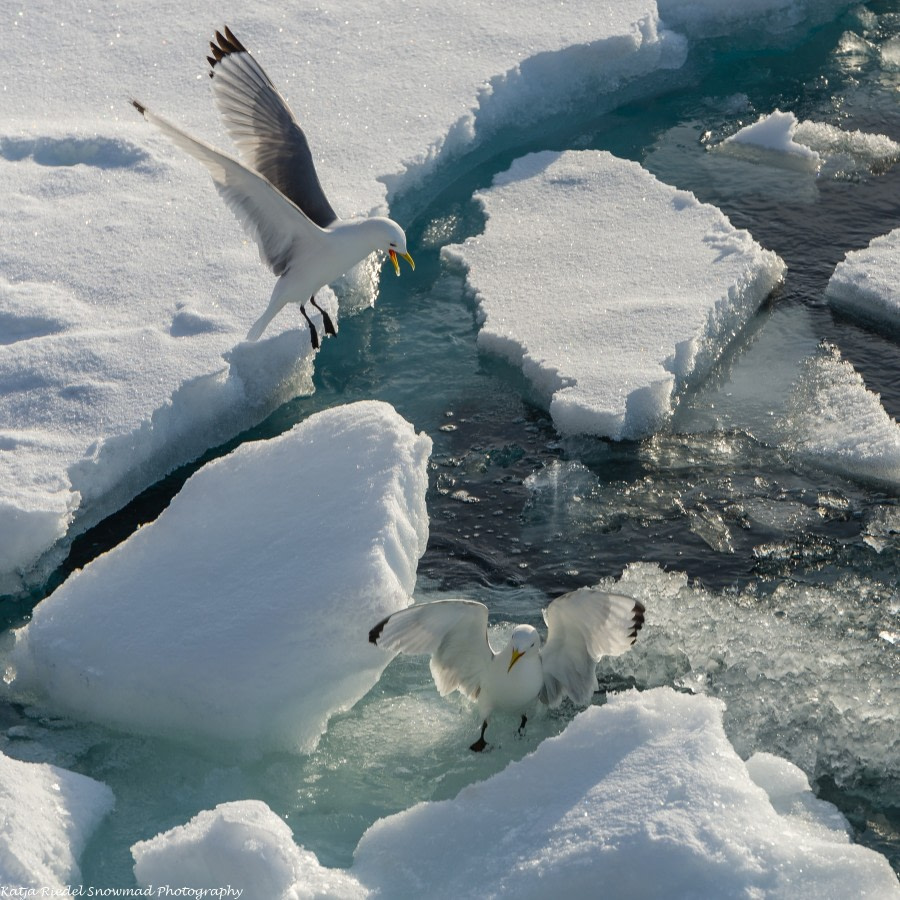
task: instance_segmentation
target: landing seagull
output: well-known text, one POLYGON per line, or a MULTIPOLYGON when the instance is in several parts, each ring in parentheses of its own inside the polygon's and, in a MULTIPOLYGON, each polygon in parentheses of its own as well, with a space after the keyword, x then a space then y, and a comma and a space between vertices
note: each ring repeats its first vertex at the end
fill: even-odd
POLYGON ((632 647, 644 622, 645 607, 633 598, 607 593, 593 587, 584 587, 554 599, 543 612, 549 633, 543 646, 537 629, 526 624, 516 626, 506 647, 498 653, 491 648, 487 635, 488 609, 482 603, 465 600, 446 600, 414 605, 389 616, 370 629, 369 642, 390 651, 431 655, 430 668, 439 693, 443 696, 457 690, 476 703, 483 721, 480 736, 469 748, 477 753, 486 749, 485 733, 492 711, 521 713, 520 733, 525 727, 528 712, 537 700, 556 708, 567 695, 578 705, 587 706, 597 688, 596 663, 602 655, 617 655, 632 647))
POLYGON ((326 335, 336 333, 330 316, 315 302, 316 291, 333 282, 372 252, 386 250, 399 277, 399 256, 415 268, 402 228, 390 218, 374 217, 340 220, 328 201, 317 176, 307 138, 270 78, 228 27, 216 32, 209 58, 214 99, 225 126, 245 160, 246 164, 193 138, 134 99, 131 104, 172 141, 207 167, 221 196, 259 247, 261 260, 279 277, 267 308, 248 333, 247 340, 256 341, 277 313, 289 302, 297 302, 309 326, 313 349, 319 346, 318 333, 304 306, 308 303, 321 313, 326 335))

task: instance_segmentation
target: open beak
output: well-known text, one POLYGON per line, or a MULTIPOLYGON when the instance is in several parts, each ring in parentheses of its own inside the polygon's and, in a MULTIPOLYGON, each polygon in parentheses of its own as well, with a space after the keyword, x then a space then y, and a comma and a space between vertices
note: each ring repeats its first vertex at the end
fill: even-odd
POLYGON ((521 652, 515 649, 513 649, 510 663, 508 667, 508 672, 512 669, 513 665, 524 655, 524 652, 521 652))
MULTIPOLYGON (((400 276, 400 269, 397 252, 393 249, 389 249, 389 254, 397 276, 400 276)), ((410 265, 413 270, 415 269, 415 264, 412 257, 408 252, 401 255, 410 265)))

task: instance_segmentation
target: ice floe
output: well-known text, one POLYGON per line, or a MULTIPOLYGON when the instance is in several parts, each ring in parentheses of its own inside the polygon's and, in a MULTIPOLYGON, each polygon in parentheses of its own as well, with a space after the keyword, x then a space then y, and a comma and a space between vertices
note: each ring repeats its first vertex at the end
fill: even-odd
POLYGON ((900 337, 900 228, 872 240, 866 249, 848 252, 845 259, 837 265, 826 288, 825 295, 830 305, 841 312, 865 322, 875 328, 900 337))
POLYGON ((900 145, 885 135, 868 133, 858 130, 849 132, 827 123, 798 120, 794 113, 777 109, 771 113, 760 117, 756 122, 740 129, 712 149, 747 160, 816 174, 845 176, 882 172, 900 159, 900 145))
POLYGON ((0 890, 21 892, 6 896, 50 896, 50 891, 58 891, 61 897, 68 886, 79 884, 81 879, 78 860, 92 833, 114 806, 113 793, 107 786, 88 777, 47 764, 22 762, 0 753, 0 890))
POLYGON ((564 433, 591 433, 617 438, 638 438, 665 425, 687 386, 700 380, 781 279, 785 266, 775 254, 760 247, 746 231, 735 229, 719 210, 657 180, 638 165, 603 152, 539 153, 517 160, 507 172, 497 176, 491 189, 476 194, 487 216, 484 234, 443 249, 444 258, 465 268, 468 286, 477 299, 480 323, 479 346, 520 366, 549 408, 557 428, 564 433))
POLYGON ((761 754, 744 763, 724 735, 722 702, 662 689, 611 695, 606 705, 580 713, 559 737, 546 739, 535 752, 483 782, 464 788, 455 799, 422 803, 375 823, 361 838, 350 870, 328 869, 290 839, 290 832, 274 813, 256 800, 225 804, 132 848, 138 884, 182 883, 198 889, 228 885, 244 889, 246 898, 320 896, 351 898, 372 896, 453 898, 465 896, 544 898, 550 893, 577 897, 594 896, 598 884, 614 885, 620 897, 761 896, 772 898, 866 896, 884 898, 900 896, 896 877, 882 856, 850 842, 846 822, 834 807, 815 798, 803 773, 784 760, 761 754))
POLYGON ((417 563, 427 544, 426 465, 431 443, 384 403, 368 401, 319 413, 280 437, 266 442, 248 444, 197 472, 159 518, 73 576, 35 609, 31 622, 17 633, 11 658, 14 692, 32 693, 55 710, 129 730, 238 744, 253 751, 268 746, 307 749, 315 744, 330 715, 355 703, 374 684, 388 659, 367 644, 368 627, 379 618, 408 604, 415 583, 417 563))

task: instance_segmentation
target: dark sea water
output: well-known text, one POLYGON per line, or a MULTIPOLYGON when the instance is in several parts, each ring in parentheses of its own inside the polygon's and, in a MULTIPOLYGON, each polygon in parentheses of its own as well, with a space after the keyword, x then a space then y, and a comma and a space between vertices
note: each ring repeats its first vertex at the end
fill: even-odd
MULTIPOLYGON (((817 792, 838 805, 851 820, 857 840, 887 854, 900 872, 900 709, 896 708, 900 657, 900 502, 894 489, 817 468, 785 449, 776 420, 788 415, 790 390, 803 362, 826 340, 857 370, 894 419, 900 418, 900 342, 832 313, 823 297, 828 278, 845 253, 900 225, 900 164, 882 173, 830 172, 793 194, 780 174, 736 165, 728 179, 710 177, 709 146, 776 107, 812 120, 900 138, 900 70, 877 51, 900 36, 897 4, 879 3, 864 20, 853 13, 783 47, 760 51, 731 39, 698 43, 683 68, 655 86, 653 96, 598 114, 590 98, 582 98, 553 121, 502 135, 441 171, 424 208, 412 197, 397 197, 391 213, 406 224, 416 276, 385 280, 377 308, 341 321, 339 339, 326 341, 316 362, 315 394, 288 402, 262 425, 207 457, 281 433, 318 410, 361 399, 384 399, 434 440, 428 500, 432 534, 418 574, 429 592, 474 597, 487 602, 495 618, 536 619, 541 600, 602 578, 618 578, 631 563, 655 563, 658 575, 641 574, 643 590, 683 572, 688 582, 663 603, 646 651, 630 668, 604 672, 604 685, 702 690, 726 700, 728 734, 743 756, 764 749, 792 759, 805 770, 817 792), (477 351, 474 308, 458 275, 442 267, 439 248, 482 230, 485 222, 471 195, 527 151, 589 147, 639 161, 662 180, 717 206, 788 264, 785 282, 724 357, 707 383, 680 405, 670 432, 636 443, 559 437, 519 371, 477 351), (689 627, 702 605, 718 625, 702 647, 689 627), (871 716, 840 715, 841 699, 873 706, 871 716), (816 668, 828 647, 848 660, 847 667, 816 668), (848 31, 866 39, 872 52, 848 52, 848 31), (773 675, 790 653, 798 682, 773 675), (784 622, 790 641, 771 635, 784 622), (762 660, 751 675, 750 653, 762 660)), ((316 757, 302 764, 272 759, 216 790, 188 792, 175 812, 155 798, 175 779, 213 781, 201 759, 164 750, 165 767, 138 741, 107 736, 73 743, 68 763, 113 785, 120 810, 91 843, 83 870, 99 883, 127 883, 129 842, 184 821, 197 810, 239 795, 246 779, 268 787, 267 802, 287 817, 298 839, 329 864, 348 864, 356 839, 375 818, 419 800, 447 795, 485 772, 412 742, 396 752, 408 755, 404 776, 376 785, 363 774, 335 776, 335 760, 365 734, 369 718, 363 708, 336 720, 316 757), (145 787, 130 785, 129 766, 139 766, 145 787)), ((178 472, 80 539, 47 590, 163 508, 197 464, 178 472)), ((427 665, 391 666, 384 692, 428 686, 427 665)), ((28 615, 22 605, 7 613, 11 622, 28 615)))

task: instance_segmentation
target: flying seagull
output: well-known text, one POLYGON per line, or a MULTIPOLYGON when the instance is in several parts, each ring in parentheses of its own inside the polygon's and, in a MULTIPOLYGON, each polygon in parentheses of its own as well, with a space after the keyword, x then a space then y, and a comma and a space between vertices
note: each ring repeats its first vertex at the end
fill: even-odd
POLYGON ((538 631, 527 623, 516 626, 506 647, 498 653, 491 648, 487 634, 488 608, 479 602, 466 600, 444 600, 410 606, 385 618, 369 631, 369 642, 390 651, 411 654, 431 654, 430 668, 439 693, 443 696, 457 690, 476 703, 483 721, 480 736, 469 748, 477 753, 486 749, 485 733, 491 713, 495 711, 521 714, 520 733, 526 724, 528 711, 538 700, 554 708, 568 695, 578 705, 587 706, 597 688, 596 663, 602 655, 618 655, 633 645, 643 624, 645 607, 633 598, 604 592, 595 587, 584 587, 554 599, 543 612, 549 633, 543 646, 538 631))
POLYGON ((222 198, 258 245, 262 261, 278 276, 268 307, 248 332, 247 340, 256 341, 277 313, 289 302, 297 302, 309 326, 313 349, 319 346, 318 333, 305 308, 308 302, 321 314, 326 335, 336 333, 329 315, 315 301, 315 294, 376 250, 387 252, 399 277, 399 256, 414 267, 402 228, 390 218, 374 217, 342 220, 337 217, 319 182, 306 136, 269 77, 228 27, 216 32, 209 61, 214 100, 227 130, 244 158, 244 163, 190 136, 134 99, 131 104, 179 147, 206 165, 222 198))

